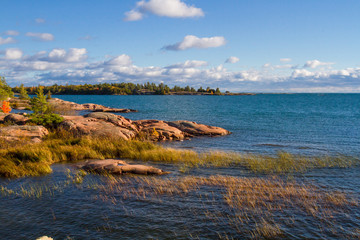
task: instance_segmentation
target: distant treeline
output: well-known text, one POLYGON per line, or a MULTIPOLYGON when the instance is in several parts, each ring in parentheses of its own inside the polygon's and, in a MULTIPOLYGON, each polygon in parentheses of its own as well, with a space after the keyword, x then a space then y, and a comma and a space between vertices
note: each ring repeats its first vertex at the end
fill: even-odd
MULTIPOLYGON (((50 91, 51 94, 58 95, 157 95, 180 94, 199 94, 210 95, 212 94, 221 95, 219 88, 213 89, 208 86, 205 90, 201 87, 196 90, 195 88, 188 86, 185 87, 175 86, 171 88, 163 83, 157 84, 148 82, 144 84, 124 83, 110 83, 95 84, 73 85, 59 85, 30 87, 24 87, 28 94, 36 94, 38 88, 41 87, 44 89, 44 93, 48 93, 50 91)), ((17 93, 20 93, 21 87, 16 86, 12 90, 17 93)))

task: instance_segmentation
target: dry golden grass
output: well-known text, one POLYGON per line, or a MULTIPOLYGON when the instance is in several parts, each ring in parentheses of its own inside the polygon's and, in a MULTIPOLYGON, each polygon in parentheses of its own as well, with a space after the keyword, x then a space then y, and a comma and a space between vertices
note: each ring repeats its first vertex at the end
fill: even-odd
MULTIPOLYGON (((0 186, 0 195, 9 196, 9 195, 30 198, 42 198, 44 194, 55 196, 56 192, 61 192, 75 184, 78 191, 92 189, 96 190, 95 199, 111 204, 125 207, 123 201, 139 201, 154 204, 160 204, 164 201, 185 201, 187 207, 193 211, 194 216, 201 216, 202 220, 219 226, 226 232, 219 232, 219 239, 238 239, 238 236, 250 236, 255 239, 266 239, 281 238, 287 234, 288 227, 295 226, 297 221, 302 218, 315 224, 311 228, 320 233, 324 231, 333 231, 335 236, 343 237, 345 233, 339 232, 342 223, 336 217, 355 218, 351 214, 352 209, 359 207, 359 199, 348 193, 331 190, 291 180, 284 180, 278 177, 237 177, 218 175, 206 177, 184 176, 176 177, 166 176, 168 177, 133 176, 121 177, 109 175, 99 176, 95 178, 83 172, 74 172, 68 171, 66 180, 55 184, 41 185, 34 184, 20 187, 16 190, 0 186)), ((346 233, 354 239, 360 235, 358 229, 352 229, 350 233, 346 233)))
MULTIPOLYGON (((285 181, 276 177, 260 178, 256 177, 248 178, 215 175, 208 177, 198 177, 190 176, 174 178, 143 177, 121 178, 110 176, 101 184, 96 186, 99 191, 98 199, 115 204, 124 199, 159 202, 166 196, 175 199, 184 199, 191 198, 193 203, 195 197, 204 204, 205 212, 194 212, 194 214, 205 214, 208 220, 221 225, 226 225, 239 233, 258 239, 270 239, 283 236, 284 231, 283 226, 291 226, 299 218, 305 218, 319 225, 318 232, 325 231, 320 228, 335 232, 339 224, 334 216, 348 216, 351 212, 351 208, 359 208, 359 199, 343 192, 327 190, 310 184, 304 184, 293 181, 285 181), (213 210, 217 208, 223 209, 226 205, 230 210, 222 211, 213 210), (244 231, 252 226, 250 231, 244 231)), ((225 233, 218 236, 224 239, 232 239, 225 233)), ((356 230, 351 234, 356 236, 356 230)))
POLYGON ((59 130, 49 135, 42 143, 28 145, 20 144, 10 145, 6 143, 0 143, 0 176, 11 177, 19 177, 29 175, 39 175, 51 172, 50 165, 53 163, 63 161, 78 161, 89 159, 124 158, 142 161, 150 161, 156 163, 166 163, 179 164, 183 172, 190 168, 197 167, 243 167, 255 173, 277 173, 303 172, 313 168, 332 167, 346 167, 357 166, 360 160, 350 157, 307 157, 281 152, 274 156, 269 156, 216 151, 212 151, 205 153, 199 153, 189 150, 182 150, 170 148, 165 148, 150 142, 133 140, 129 141, 107 137, 98 137, 96 138, 88 136, 82 137, 73 135, 67 131, 59 130))

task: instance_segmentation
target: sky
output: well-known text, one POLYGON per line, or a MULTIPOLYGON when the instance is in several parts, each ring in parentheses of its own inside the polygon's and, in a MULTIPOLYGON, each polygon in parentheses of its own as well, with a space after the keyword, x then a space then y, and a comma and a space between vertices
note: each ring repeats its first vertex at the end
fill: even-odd
POLYGON ((39 0, 34 1, 22 0, 1 0, 2 10, 0 24, 0 75, 5 76, 8 83, 12 86, 23 84, 27 86, 62 84, 86 84, 127 82, 140 83, 150 82, 166 84, 170 86, 219 87, 222 91, 247 92, 360 92, 360 0, 226 0, 222 1, 204 0, 68 0, 57 1, 39 0))

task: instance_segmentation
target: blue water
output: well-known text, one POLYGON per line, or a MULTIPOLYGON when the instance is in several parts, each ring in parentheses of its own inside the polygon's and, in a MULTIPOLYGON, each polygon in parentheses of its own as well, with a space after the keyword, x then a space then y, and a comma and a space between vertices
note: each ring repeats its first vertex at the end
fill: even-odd
MULTIPOLYGON (((67 184, 67 168, 75 172, 70 164, 53 164, 53 173, 46 176, 24 178, 12 180, 0 179, 0 239, 33 239, 45 235, 50 236, 57 240, 62 239, 219 239, 219 235, 226 239, 252 239, 251 234, 266 212, 250 215, 250 221, 237 225, 232 222, 240 213, 232 209, 225 203, 224 190, 215 186, 208 186, 183 195, 163 195, 158 198, 139 198, 135 195, 129 196, 120 191, 107 193, 95 187, 108 181, 105 177, 94 175, 86 175, 82 184, 67 184), (22 189, 30 190, 43 188, 41 197, 25 196, 22 189), (4 192, 2 187, 13 190, 13 194, 4 192), (207 213, 218 214, 215 218, 207 213)), ((180 148, 192 148, 199 151, 214 149, 271 154, 280 151, 313 155, 326 154, 330 155, 341 154, 359 157, 360 141, 360 94, 297 94, 285 95, 268 94, 251 96, 55 96, 63 99, 80 103, 97 103, 111 107, 136 109, 140 112, 121 114, 130 119, 189 120, 225 128, 234 134, 227 136, 211 138, 203 137, 181 142, 171 142, 165 144, 180 148)), ((277 239, 358 239, 360 235, 360 205, 350 205, 334 213, 328 218, 323 218, 320 214, 314 216, 298 208, 287 208, 273 211, 274 221, 278 223, 283 232, 277 239)), ((287 181, 295 180, 301 184, 312 184, 325 194, 329 191, 338 191, 360 202, 360 167, 346 169, 336 168, 315 169, 308 172, 280 177, 287 181)), ((177 165, 153 163, 158 167, 171 172, 171 174, 154 178, 166 178, 173 179, 186 176, 196 176, 227 175, 250 178, 271 178, 271 176, 254 174, 242 168, 204 168, 192 169, 186 173, 181 173, 177 165)), ((137 187, 136 180, 134 182, 131 187, 137 187)))
POLYGON ((252 96, 88 96, 84 95, 76 96, 55 96, 62 99, 79 103, 86 103, 93 102, 111 107, 136 109, 140 112, 121 114, 126 117, 133 120, 145 119, 176 120, 189 120, 210 125, 222 127, 234 133, 226 137, 210 138, 199 138, 188 141, 171 143, 178 147, 190 147, 200 149, 218 149, 244 152, 271 153, 278 151, 287 151, 302 154, 341 154, 358 156, 360 152, 360 94, 260 94, 252 96))

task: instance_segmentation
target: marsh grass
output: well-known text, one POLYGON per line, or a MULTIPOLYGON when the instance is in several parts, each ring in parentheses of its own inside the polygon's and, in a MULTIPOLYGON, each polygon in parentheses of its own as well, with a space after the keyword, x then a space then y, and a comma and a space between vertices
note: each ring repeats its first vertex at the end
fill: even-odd
POLYGON ((0 142, 0 176, 9 177, 20 177, 28 175, 33 176, 51 173, 50 165, 56 162, 65 161, 73 162, 88 159, 122 158, 143 161, 149 161, 155 163, 165 163, 178 164, 181 172, 185 172, 194 167, 242 167, 256 173, 271 173, 276 174, 280 173, 303 172, 313 168, 336 167, 349 167, 359 165, 359 160, 355 158, 342 156, 334 157, 305 157, 284 152, 280 152, 274 156, 269 156, 228 152, 212 151, 204 153, 200 153, 190 150, 182 150, 170 148, 166 148, 150 142, 134 140, 130 141, 126 141, 109 137, 104 137, 76 136, 64 130, 57 130, 49 135, 43 142, 36 144, 20 144, 11 145, 0 142))
MULTIPOLYGON (((201 202, 204 206, 199 208, 200 212, 194 211, 194 216, 204 216, 208 220, 218 225, 232 229, 241 235, 250 236, 255 239, 268 239, 281 238, 288 231, 297 224, 301 224, 301 218, 313 223, 311 227, 320 233, 334 231, 336 236, 341 236, 342 221, 345 217, 349 221, 352 210, 359 207, 359 200, 350 193, 335 191, 318 187, 314 185, 284 180, 278 177, 267 177, 263 178, 255 177, 250 178, 215 175, 208 177, 198 177, 190 176, 173 178, 141 177, 122 178, 110 176, 99 185, 97 199, 115 204, 124 199, 132 200, 147 201, 153 204, 162 202, 162 200, 173 201, 189 199, 191 203, 201 202)), ((223 238, 228 239, 237 234, 224 232, 220 234, 223 238)))
POLYGON ((206 224, 216 226, 220 229, 219 238, 226 239, 239 239, 239 236, 246 236, 255 239, 274 239, 292 236, 291 228, 307 227, 320 236, 335 236, 339 238, 359 237, 358 229, 349 229, 348 225, 358 211, 352 212, 359 207, 359 198, 350 192, 335 191, 310 184, 273 176, 257 177, 238 177, 219 175, 208 176, 204 177, 192 176, 165 177, 137 176, 132 175, 124 177, 109 175, 93 176, 81 171, 73 171, 67 170, 65 179, 55 184, 49 183, 45 185, 38 183, 24 184, 15 188, 0 187, 0 195, 37 199, 56 196, 59 192, 65 192, 68 187, 75 187, 79 191, 93 190, 92 199, 97 200, 113 205, 121 206, 127 211, 127 203, 135 201, 153 205, 179 201, 187 208, 182 210, 186 212, 192 212, 193 216, 206 224), (301 225, 306 218, 307 226, 301 225))

